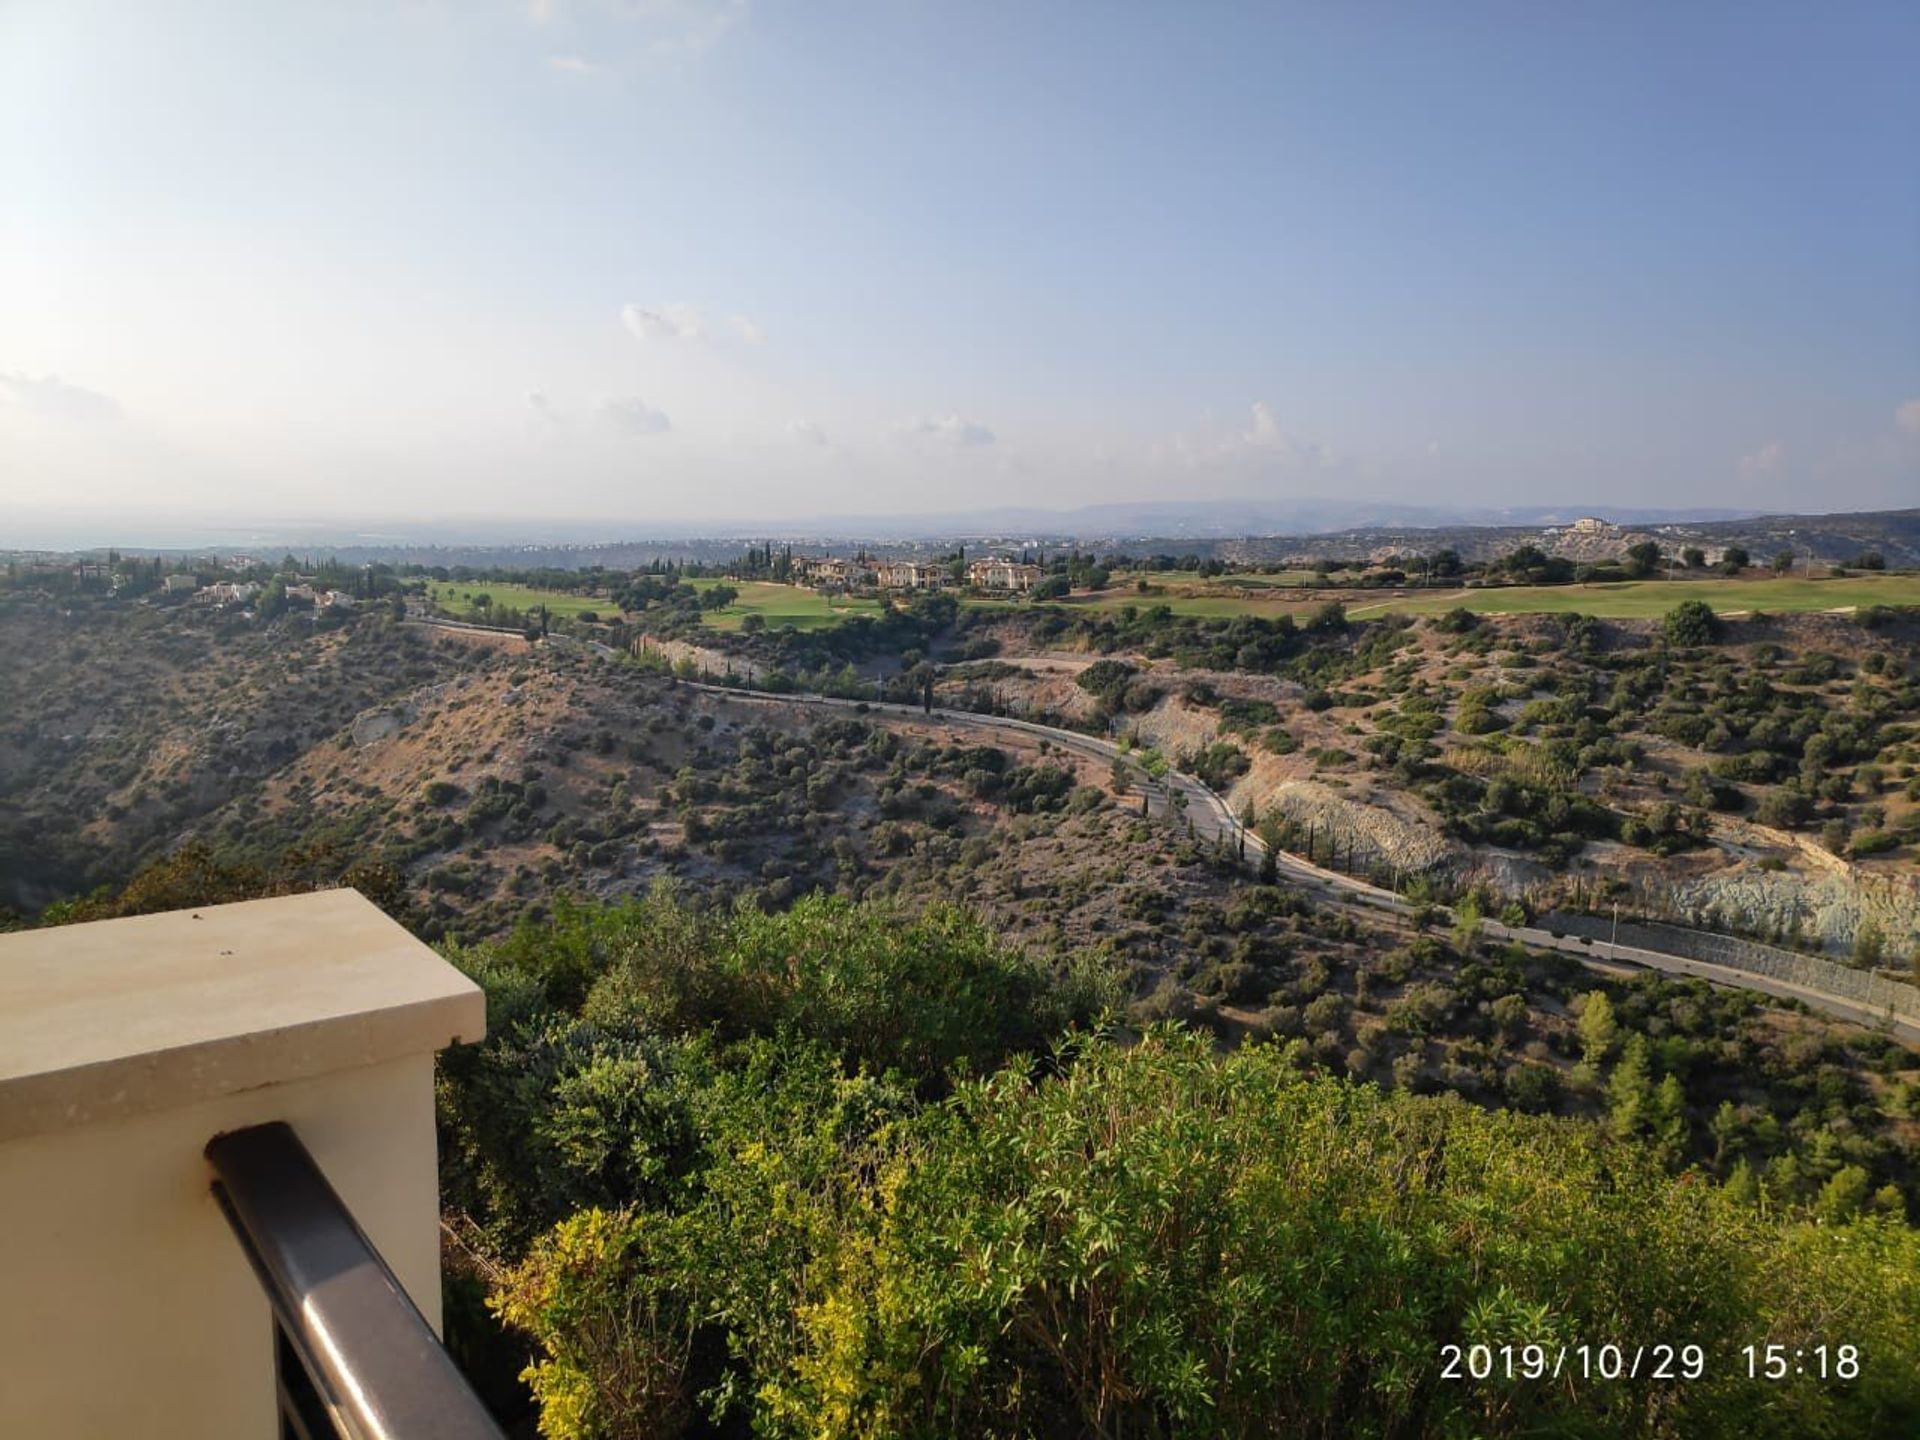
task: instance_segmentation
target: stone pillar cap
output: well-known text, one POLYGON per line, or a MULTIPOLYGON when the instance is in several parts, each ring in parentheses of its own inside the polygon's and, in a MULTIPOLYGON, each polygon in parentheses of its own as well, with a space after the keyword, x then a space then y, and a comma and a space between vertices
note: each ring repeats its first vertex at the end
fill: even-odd
POLYGON ((0 935, 0 1141, 162 1110, 232 1093, 374 1064, 483 1038, 485 997, 475 984, 358 893, 342 889, 0 935))

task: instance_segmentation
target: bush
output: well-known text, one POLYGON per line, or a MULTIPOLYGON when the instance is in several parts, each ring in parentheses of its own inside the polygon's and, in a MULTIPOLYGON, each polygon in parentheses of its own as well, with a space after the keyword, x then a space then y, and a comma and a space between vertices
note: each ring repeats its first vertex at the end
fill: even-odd
POLYGON ((1104 659, 1088 665, 1076 678, 1076 683, 1084 690, 1100 699, 1109 709, 1119 709, 1119 700, 1135 671, 1132 666, 1120 661, 1104 659))
POLYGON ((1721 631, 1722 622, 1706 602, 1698 600, 1686 600, 1674 607, 1663 619, 1663 633, 1670 644, 1683 647, 1696 647, 1712 644, 1721 631))
POLYGON ((1760 824, 1783 829, 1795 829, 1807 823, 1813 816, 1813 802, 1803 793, 1796 789, 1777 787, 1764 794, 1756 807, 1755 818, 1760 824))
POLYGON ((676 1148, 653 1121, 638 1153, 632 1150, 637 1115, 675 1105, 676 1073, 712 1063, 676 1039, 693 1035, 722 1046, 764 1038, 805 1039, 852 1070, 899 1073, 908 1085, 932 1092, 946 1085, 952 1069, 982 1071, 1017 1053, 1042 1051, 1059 1034, 1119 1005, 1122 996, 1115 972, 1094 958, 1048 966, 996 941, 977 917, 940 907, 916 916, 882 905, 810 896, 774 916, 748 905, 704 915, 664 892, 611 907, 558 900, 550 920, 524 923, 505 941, 449 953, 487 992, 489 1036, 485 1044, 448 1053, 442 1092, 450 1203, 515 1235, 552 1223, 581 1203, 631 1203, 649 1181, 671 1171, 676 1148))
MULTIPOLYGON (((681 1201, 573 1221, 505 1276, 496 1305, 539 1342, 548 1434, 569 1435, 575 1401, 608 1420, 631 1393, 662 1417, 709 1405, 756 1435, 983 1436, 1102 1434, 1616 1434, 1724 1437, 1899 1433, 1920 1410, 1911 1291, 1920 1244, 1905 1225, 1862 1219, 1859 1177, 1828 1186, 1823 1226, 1748 1204, 1696 1173, 1669 1179, 1641 1146, 1606 1141, 1595 1128, 1302 1076, 1289 1053, 1267 1044, 1220 1057, 1207 1037, 1155 1032, 1133 1049, 1094 1041, 1070 1053, 1059 1081, 1017 1067, 959 1086, 950 1104, 885 1123, 831 1076, 761 1097, 734 1087, 713 1103, 705 1162, 681 1201), (1500 1387, 1496 1405, 1478 1387, 1431 1382, 1443 1346, 1647 1332, 1705 1340, 1762 1334, 1787 1345, 1816 1343, 1840 1312, 1865 1361, 1860 1380, 1840 1386, 1802 1374, 1757 1387, 1734 1365, 1710 1365, 1700 1381, 1668 1386, 1587 1381, 1500 1387)), ((1551 1084, 1522 1068, 1508 1083, 1538 1100, 1551 1084)))
POLYGON ((1344 605, 1337 601, 1328 601, 1317 607, 1308 620, 1307 627, 1310 631, 1326 634, 1344 633, 1350 626, 1344 605))
POLYGON ((1219 740, 1190 755, 1183 757, 1182 767, 1199 778, 1207 787, 1217 792, 1227 791, 1235 780, 1250 770, 1251 762, 1247 755, 1231 741, 1219 740))

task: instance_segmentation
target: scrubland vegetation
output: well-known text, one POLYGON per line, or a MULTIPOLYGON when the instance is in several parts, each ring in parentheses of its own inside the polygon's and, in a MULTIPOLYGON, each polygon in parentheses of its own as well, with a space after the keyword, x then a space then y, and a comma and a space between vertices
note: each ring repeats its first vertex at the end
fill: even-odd
MULTIPOLYGON (((16 923, 59 923, 350 882, 436 945, 487 989, 490 1038, 444 1057, 440 1085, 452 1344, 493 1404, 556 1435, 1910 1435, 1920 1423, 1919 1063, 1894 1037, 1695 981, 1618 974, 1487 940, 1480 919, 1656 899, 1729 870, 1782 883, 1803 872, 1898 894, 1920 841, 1920 676, 1911 614, 1729 619, 1695 593, 1648 621, 1483 617, 1458 604, 1420 620, 1319 601, 1296 617, 1180 615, 1166 605, 969 607, 938 594, 809 629, 712 625, 761 578, 640 573, 584 579, 548 620, 609 650, 434 634, 384 603, 347 618, 12 593, 0 598, 0 658, 15 685, 0 716, 0 873, 16 923), (1427 839, 1433 857, 1395 877, 1415 906, 1388 916, 1262 877, 1170 816, 1141 814, 1138 774, 1199 775, 1277 843, 1363 873, 1397 858, 1358 822, 1377 811, 1427 839), (768 688, 1009 712, 1128 740, 1128 762, 1108 767, 1036 737, 982 736, 928 718, 751 701, 699 690, 624 654, 633 633, 713 643, 768 688), (1442 1344, 1703 1344, 1706 1372, 1690 1382, 1443 1381, 1442 1344), (1745 1344, 1859 1345, 1860 1379, 1747 1380, 1745 1344)), ((1856 929, 1843 958, 1892 974, 1912 959, 1898 925, 1856 929)), ((1780 916, 1729 910, 1719 923, 1813 947, 1780 916)), ((463 579, 520 629, 530 592, 463 579)))
POLYGON ((1695 1168, 1671 1175, 1653 1146, 1590 1124, 1495 1112, 1317 1075, 1297 1045, 1218 1050, 1201 1035, 1164 1028, 1127 1041, 1093 1023, 1109 984, 1094 966, 1041 968, 951 912, 910 921, 883 909, 805 902, 775 919, 744 911, 703 919, 662 898, 605 914, 575 913, 457 957, 489 990, 491 1039, 445 1066, 448 1195, 477 1247, 511 1257, 486 1286, 486 1306, 526 1341, 545 1434, 568 1437, 709 1433, 922 1435, 1383 1433, 1894 1434, 1919 1417, 1915 1232, 1895 1218, 1774 1202, 1744 1171, 1724 1186, 1695 1168), (1638 1335, 1707 1340, 1707 1374, 1691 1383, 1444 1384, 1434 1378, 1442 1343, 1524 1344, 1638 1335), (1877 1366, 1865 1384, 1750 1383, 1737 1352, 1743 1343, 1819 1344, 1839 1319, 1877 1366))

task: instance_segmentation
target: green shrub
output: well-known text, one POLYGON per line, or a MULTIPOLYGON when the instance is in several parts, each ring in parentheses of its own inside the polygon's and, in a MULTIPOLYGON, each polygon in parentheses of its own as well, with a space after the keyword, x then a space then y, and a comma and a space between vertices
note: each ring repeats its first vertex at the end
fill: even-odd
POLYGON ((1136 673, 1133 666, 1117 660, 1105 659, 1095 662, 1083 669, 1075 679, 1079 687, 1100 699, 1109 708, 1118 708, 1119 700, 1128 682, 1136 673))
POLYGON ((1666 639, 1675 646, 1694 647, 1708 645, 1717 639, 1723 624, 1709 605, 1702 600, 1687 600, 1681 602, 1665 615, 1662 627, 1666 639))
MULTIPOLYGON (((572 1220, 505 1276, 495 1305, 537 1340, 549 1435, 632 1435, 618 1407, 637 1394, 651 1418, 714 1406, 757 1435, 974 1436, 1168 1434, 1604 1435, 1738 1437, 1905 1433, 1920 1414, 1915 1232, 1896 1222, 1863 1218, 1858 1176, 1826 1187, 1823 1225, 1769 1211, 1695 1173, 1668 1178, 1640 1145, 1609 1141, 1594 1127, 1302 1076, 1288 1052, 1256 1045, 1222 1058, 1205 1036, 1153 1033, 1141 1045, 1083 1044, 1054 1079, 1017 1067, 959 1086, 950 1102, 892 1122, 866 1120, 843 1080, 814 1083, 808 1104, 733 1089, 712 1106, 706 1164, 679 1202, 572 1220), (1699 1381, 1612 1383, 1568 1373, 1556 1384, 1435 1384, 1444 1345, 1578 1344, 1592 1336, 1658 1335, 1709 1347, 1699 1381), (1736 1350, 1743 1336, 1792 1347, 1834 1342, 1834 1313, 1864 1358, 1860 1379, 1844 1384, 1801 1373, 1764 1386, 1747 1380, 1736 1350)), ((1538 1104, 1554 1083, 1520 1065, 1508 1085, 1538 1104)))

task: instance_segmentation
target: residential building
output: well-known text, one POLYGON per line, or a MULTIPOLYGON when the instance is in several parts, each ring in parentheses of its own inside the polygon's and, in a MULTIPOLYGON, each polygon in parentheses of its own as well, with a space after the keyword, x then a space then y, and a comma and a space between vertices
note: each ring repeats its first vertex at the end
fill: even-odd
POLYGON ((873 583, 875 578, 874 567, 870 562, 829 556, 825 557, 793 557, 793 575, 795 579, 821 587, 849 587, 873 583))
POLYGON ((886 561, 878 564, 875 570, 877 583, 884 589, 937 589, 945 579, 942 567, 907 561, 886 561))
POLYGON ((1022 592, 1032 589, 1044 576, 1039 566, 997 558, 972 561, 968 569, 968 582, 978 588, 1022 592))

